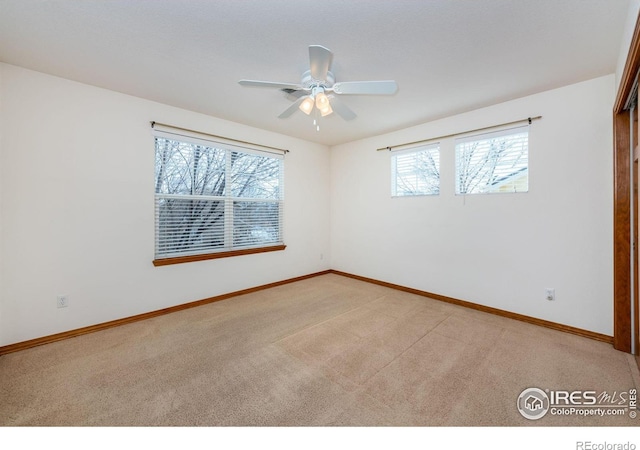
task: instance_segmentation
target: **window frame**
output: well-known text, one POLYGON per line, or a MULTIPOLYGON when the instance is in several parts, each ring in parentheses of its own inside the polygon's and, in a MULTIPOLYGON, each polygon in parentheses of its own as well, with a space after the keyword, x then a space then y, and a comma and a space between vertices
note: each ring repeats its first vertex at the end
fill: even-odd
MULTIPOLYGON (((430 142, 422 145, 391 151, 391 198, 431 197, 440 195, 441 185, 441 174, 440 170, 441 156, 441 149, 440 142, 430 142), (422 192, 398 194, 398 159, 404 156, 415 155, 422 152, 431 152, 434 151, 437 153, 437 159, 435 162, 437 174, 437 192, 422 192)), ((420 172, 420 167, 412 167, 414 175, 420 172)))
MULTIPOLYGON (((530 166, 529 155, 529 147, 531 124, 524 124, 526 125, 503 127, 497 127, 494 129, 480 133, 473 133, 457 136, 454 140, 454 150, 455 196, 478 195, 509 194, 524 194, 529 192, 529 170, 530 166), (526 165, 522 168, 506 175, 507 178, 516 175, 520 172, 526 173, 526 190, 492 190, 469 192, 461 192, 460 185, 460 176, 459 172, 460 168, 459 160, 460 156, 459 149, 459 145, 476 142, 485 142, 492 139, 498 139, 516 135, 527 134, 524 142, 526 157, 526 165)), ((502 180, 497 179, 491 184, 496 184, 502 180)), ((488 183, 483 186, 489 186, 488 183)))
MULTIPOLYGON (((213 200, 223 202, 225 214, 222 227, 225 242, 224 247, 220 250, 207 249, 201 253, 184 252, 179 254, 163 256, 159 250, 159 227, 158 198, 182 198, 186 200, 193 200, 201 195, 165 194, 156 192, 157 187, 154 187, 154 258, 152 262, 154 266, 161 266, 191 262, 284 250, 286 246, 283 239, 284 205, 284 157, 285 151, 274 151, 240 145, 220 139, 209 139, 204 135, 199 133, 195 136, 183 133, 176 133, 164 130, 153 129, 152 134, 154 145, 154 154, 157 158, 157 139, 163 139, 225 151, 225 162, 224 177, 228 176, 230 154, 234 152, 271 158, 279 160, 278 189, 277 198, 261 198, 234 196, 231 189, 225 186, 225 193, 221 196, 212 196, 202 195, 203 200, 213 200), (234 203, 243 202, 266 202, 278 204, 278 242, 254 245, 234 245, 233 238, 235 228, 233 219, 234 203)), ((157 183, 156 165, 154 162, 154 179, 157 183)))

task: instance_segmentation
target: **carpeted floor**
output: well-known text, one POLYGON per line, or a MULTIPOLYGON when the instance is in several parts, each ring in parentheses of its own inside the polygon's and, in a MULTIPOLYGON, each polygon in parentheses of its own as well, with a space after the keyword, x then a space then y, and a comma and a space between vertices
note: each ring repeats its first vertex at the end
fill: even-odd
POLYGON ((631 356, 614 350, 609 344, 543 328, 330 274, 0 357, 0 424, 6 426, 375 426, 615 426, 640 425, 640 420, 628 417, 593 417, 547 415, 537 422, 522 418, 515 405, 524 388, 620 392, 639 387, 637 369, 631 356))

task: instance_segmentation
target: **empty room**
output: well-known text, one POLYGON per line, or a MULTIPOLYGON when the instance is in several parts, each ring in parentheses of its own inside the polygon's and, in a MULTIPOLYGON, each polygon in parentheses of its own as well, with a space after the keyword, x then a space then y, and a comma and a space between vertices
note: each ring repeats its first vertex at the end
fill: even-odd
POLYGON ((0 426, 13 427, 597 427, 637 427, 638 351, 637 76, 640 65, 639 0, 324 1, 0 0, 0 426))

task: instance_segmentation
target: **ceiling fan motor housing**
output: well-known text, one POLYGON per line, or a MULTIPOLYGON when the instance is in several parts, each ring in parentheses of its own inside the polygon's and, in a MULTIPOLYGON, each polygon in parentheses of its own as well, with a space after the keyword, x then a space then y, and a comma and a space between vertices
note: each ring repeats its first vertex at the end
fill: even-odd
POLYGON ((317 80, 312 77, 309 69, 303 73, 302 78, 301 85, 308 89, 318 86, 320 86, 324 88, 328 88, 332 86, 335 82, 335 77, 331 71, 327 71, 326 80, 317 80))

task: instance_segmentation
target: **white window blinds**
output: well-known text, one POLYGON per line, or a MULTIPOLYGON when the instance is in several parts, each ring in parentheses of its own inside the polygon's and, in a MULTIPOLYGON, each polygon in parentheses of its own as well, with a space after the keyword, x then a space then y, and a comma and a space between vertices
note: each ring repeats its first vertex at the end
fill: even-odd
POLYGON ((392 196, 438 195, 440 187, 440 148, 438 143, 399 151, 394 151, 392 157, 392 196))
POLYGON ((528 137, 529 125, 462 137, 455 139, 456 175, 456 194, 523 192, 528 192, 528 137))
POLYGON ((155 259, 204 254, 277 245, 282 245, 283 191, 283 154, 208 140, 193 136, 187 136, 155 131, 155 259))

